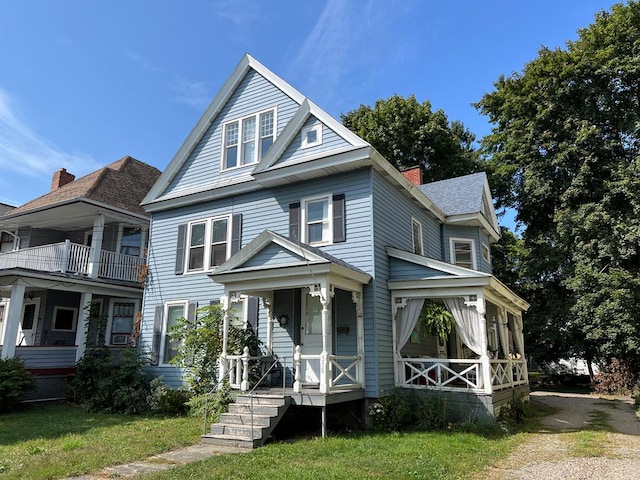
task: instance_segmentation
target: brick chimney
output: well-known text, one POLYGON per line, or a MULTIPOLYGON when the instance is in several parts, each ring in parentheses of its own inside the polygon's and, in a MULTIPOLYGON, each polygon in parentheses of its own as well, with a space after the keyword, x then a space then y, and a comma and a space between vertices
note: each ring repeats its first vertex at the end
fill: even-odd
POLYGON ((418 186, 422 184, 422 170, 420 166, 417 166, 404 170, 401 172, 405 178, 415 185, 418 186))
POLYGON ((65 168, 62 168, 58 171, 54 172, 52 179, 50 191, 54 191, 71 182, 75 180, 75 176, 72 174, 67 172, 65 168))

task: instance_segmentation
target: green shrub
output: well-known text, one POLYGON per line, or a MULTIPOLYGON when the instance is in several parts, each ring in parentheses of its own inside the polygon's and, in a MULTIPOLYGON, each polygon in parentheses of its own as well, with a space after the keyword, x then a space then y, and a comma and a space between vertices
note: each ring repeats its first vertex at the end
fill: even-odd
POLYGON ((150 410, 147 401, 150 391, 150 378, 144 369, 148 361, 137 349, 127 348, 120 350, 119 360, 115 361, 109 349, 105 347, 95 347, 87 350, 84 356, 77 364, 75 377, 71 380, 70 385, 73 400, 83 405, 90 411, 103 411, 115 413, 137 414, 150 410))
POLYGON ((440 398, 419 395, 399 389, 393 391, 388 395, 379 399, 369 407, 369 413, 375 429, 385 431, 428 431, 441 430, 448 427, 446 402, 440 398))
POLYGON ((152 412, 163 415, 172 415, 170 416, 184 415, 188 412, 189 408, 187 404, 190 398, 190 393, 182 389, 174 389, 162 383, 161 379, 157 378, 151 381, 151 392, 147 398, 147 402, 152 412))
POLYGON ((523 423, 525 419, 529 416, 529 405, 524 396, 517 396, 511 401, 501 406, 498 416, 498 422, 509 425, 514 425, 523 423))
POLYGON ((196 395, 190 398, 187 403, 189 410, 188 414, 192 417, 204 418, 206 410, 206 423, 213 423, 217 422, 221 414, 228 411, 228 405, 234 401, 234 397, 230 388, 227 382, 223 382, 220 386, 219 390, 208 395, 206 394, 196 395))
POLYGON ((27 393, 35 388, 35 383, 32 376, 22 361, 18 358, 9 358, 7 359, 0 359, 0 413, 14 409, 22 400, 27 393))

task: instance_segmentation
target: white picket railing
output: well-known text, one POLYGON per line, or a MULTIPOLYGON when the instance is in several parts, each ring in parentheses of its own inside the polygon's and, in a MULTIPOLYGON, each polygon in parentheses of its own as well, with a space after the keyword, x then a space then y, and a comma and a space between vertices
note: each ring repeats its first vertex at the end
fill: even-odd
MULTIPOLYGON (((90 275, 90 269, 91 247, 68 241, 28 248, 0 254, 0 269, 19 268, 48 272, 72 273, 83 275, 90 275)), ((102 278, 132 282, 138 282, 144 263, 143 258, 106 251, 102 251, 97 275, 102 278)))

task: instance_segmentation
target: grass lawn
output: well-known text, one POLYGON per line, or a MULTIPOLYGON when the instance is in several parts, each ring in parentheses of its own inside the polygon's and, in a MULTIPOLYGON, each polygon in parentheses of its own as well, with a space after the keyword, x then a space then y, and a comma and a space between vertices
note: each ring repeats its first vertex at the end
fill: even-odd
POLYGON ((123 463, 142 458, 174 448, 198 442, 202 427, 201 420, 190 418, 164 418, 95 413, 88 413, 77 407, 63 404, 48 404, 30 407, 18 412, 0 415, 0 476, 3 480, 18 479, 53 479, 95 471, 107 465, 123 463))

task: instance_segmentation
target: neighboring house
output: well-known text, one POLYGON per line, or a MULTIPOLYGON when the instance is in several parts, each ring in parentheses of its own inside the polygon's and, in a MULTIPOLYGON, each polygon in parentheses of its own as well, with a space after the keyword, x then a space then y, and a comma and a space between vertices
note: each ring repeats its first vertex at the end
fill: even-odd
MULTIPOLYGON (((65 375, 73 372, 76 361, 82 357, 89 328, 87 318, 104 316, 106 320, 105 343, 115 347, 131 345, 136 315, 140 311, 143 291, 141 280, 146 270, 144 256, 147 243, 149 216, 138 205, 160 175, 158 169, 128 156, 77 180, 64 169, 54 173, 50 192, 23 205, 0 214, 1 247, 0 252, 0 346, 2 358, 19 357, 38 378, 38 389, 31 398, 47 398, 64 396, 63 387, 65 375)), ((98 334, 94 329, 90 331, 95 338, 98 334)))
MULTIPOLYGON (((145 288, 141 345, 155 354, 153 373, 173 385, 181 384, 183 372, 169 363, 176 350, 167 333, 178 317, 194 318, 198 307, 220 302, 225 310, 225 330, 231 322, 252 326, 262 341, 265 359, 275 358, 276 366, 270 381, 286 393, 276 416, 288 405, 321 407, 324 415, 344 402, 371 402, 397 387, 435 392, 450 400, 451 411, 493 417, 501 405, 517 393, 528 394, 528 383, 522 335, 522 314, 529 306, 491 275, 490 245, 501 235, 485 175, 481 173, 420 186, 420 169, 400 173, 372 147, 248 55, 243 58, 142 203, 152 215, 149 256, 150 279, 145 288), (446 342, 422 335, 414 328, 425 301, 443 303, 456 315, 457 329, 446 342)), ((236 388, 247 391, 253 387, 246 368, 256 361, 224 347, 219 371, 236 388)), ((240 444, 228 436, 233 429, 225 424, 215 427, 210 436, 240 444)), ((259 443, 264 431, 250 443, 259 443)))

